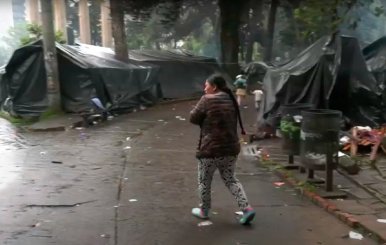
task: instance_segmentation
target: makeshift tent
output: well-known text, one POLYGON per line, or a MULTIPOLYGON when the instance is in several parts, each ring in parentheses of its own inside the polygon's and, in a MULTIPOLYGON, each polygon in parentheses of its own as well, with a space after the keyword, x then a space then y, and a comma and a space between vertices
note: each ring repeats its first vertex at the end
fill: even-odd
POLYGON ((4 86, 4 83, 1 83, 2 78, 5 73, 5 65, 0 67, 0 106, 7 97, 7 93, 5 92, 7 92, 5 86, 4 88, 1 86, 4 86))
POLYGON ((7 108, 11 110, 16 114, 20 115, 33 116, 38 115, 47 108, 47 98, 46 93, 47 89, 46 84, 46 80, 44 64, 44 56, 42 50, 41 42, 36 42, 34 43, 23 47, 14 51, 12 56, 5 68, 5 72, 2 77, 0 89, 3 96, 2 100, 7 102, 7 108))
POLYGON ((174 50, 174 51, 142 50, 131 50, 129 53, 130 60, 133 60, 150 63, 159 66, 158 81, 159 81, 163 98, 169 98, 188 97, 193 95, 202 93, 205 79, 213 73, 223 73, 215 59, 207 57, 193 55, 187 52, 174 50))
POLYGON ((357 40, 353 37, 343 36, 336 34, 329 37, 323 37, 302 52, 294 59, 280 67, 270 67, 267 72, 264 78, 263 84, 265 92, 265 98, 263 102, 263 109, 259 115, 260 123, 267 122, 274 126, 274 118, 278 116, 281 105, 292 103, 310 103, 316 108, 323 108, 340 110, 351 123, 356 124, 374 126, 384 121, 381 110, 380 90, 372 74, 368 71, 357 40))
MULTIPOLYGON (((386 114, 385 106, 386 104, 386 47, 386 36, 379 39, 368 45, 362 50, 364 58, 365 58, 368 69, 373 75, 377 81, 378 85, 382 90, 382 98, 383 112, 386 114)), ((386 119, 386 115, 384 116, 386 119)))
POLYGON ((112 103, 112 109, 119 110, 125 110, 144 104, 151 104, 155 102, 160 98, 157 92, 157 86, 158 82, 156 78, 158 70, 156 66, 142 62, 141 63, 132 61, 126 63, 116 60, 113 55, 94 46, 81 46, 57 45, 59 70, 61 85, 61 90, 64 107, 71 112, 85 109, 92 97, 96 97, 100 98, 103 104, 112 103), (150 97, 150 100, 145 99, 150 97))
MULTIPOLYGON (((204 80, 212 73, 222 71, 214 59, 194 56, 189 54, 164 51, 132 51, 133 57, 126 63, 116 60, 111 49, 81 44, 73 46, 56 44, 61 88, 62 101, 64 110, 70 112, 78 112, 87 110, 91 107, 90 99, 97 96, 104 104, 111 103, 114 110, 126 110, 144 104, 154 104, 158 99, 169 98, 184 98, 202 93, 204 80)), ((12 110, 19 115, 38 115, 47 108, 47 99, 46 76, 44 64, 42 42, 39 41, 16 50, 5 68, 5 72, 0 82, 1 95, 0 99, 4 101, 5 97, 10 98, 12 110)))
MULTIPOLYGON (((79 112, 87 110, 91 107, 91 98, 97 97, 105 104, 108 102, 112 104, 114 109, 127 109, 142 103, 146 103, 141 95, 154 90, 157 84, 155 77, 158 68, 152 65, 144 63, 138 64, 136 62, 124 63, 107 56, 103 57, 77 46, 60 45, 56 43, 61 89, 61 97, 64 110, 70 112, 79 112)), ((43 50, 41 40, 29 45, 25 46, 15 51, 9 62, 5 68, 5 73, 2 77, 1 83, 2 95, 6 89, 6 96, 10 98, 13 113, 20 115, 25 115, 34 116, 38 115, 46 109, 48 104, 47 100, 46 73, 44 65, 43 50)), ((156 100, 158 95, 153 93, 153 101, 156 100)))

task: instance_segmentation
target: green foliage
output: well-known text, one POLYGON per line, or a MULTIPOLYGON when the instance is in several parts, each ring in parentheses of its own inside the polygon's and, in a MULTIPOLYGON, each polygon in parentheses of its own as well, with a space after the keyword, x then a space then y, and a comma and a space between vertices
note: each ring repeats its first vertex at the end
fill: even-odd
POLYGON ((21 45, 23 46, 34 41, 38 40, 42 38, 42 27, 36 24, 27 24, 27 29, 28 35, 26 36, 21 37, 20 40, 21 45))
POLYGON ((326 0, 322 1, 316 0, 303 0, 298 8, 293 12, 298 25, 300 28, 300 35, 303 40, 308 43, 314 42, 317 39, 324 35, 329 34, 340 29, 343 23, 349 23, 349 27, 353 29, 357 28, 358 24, 361 20, 361 16, 356 15, 352 13, 353 9, 363 8, 365 7, 370 9, 375 16, 379 16, 384 14, 384 8, 380 2, 376 3, 372 0, 326 0))
POLYGON ((317 188, 315 185, 309 182, 303 181, 299 181, 298 183, 297 181, 296 188, 300 189, 303 194, 303 190, 306 190, 310 192, 316 192, 317 188))
MULTIPOLYGON (((31 42, 36 41, 42 38, 42 32, 43 34, 42 28, 40 25, 34 24, 27 24, 27 29, 28 35, 20 38, 20 42, 22 46, 26 45, 31 42)), ((65 38, 64 40, 63 32, 59 31, 56 31, 55 34, 55 38, 56 42, 63 43, 65 43, 65 38)))
MULTIPOLYGON (((217 57, 217 51, 215 43, 214 29, 210 20, 206 18, 200 19, 198 20, 194 18, 194 13, 196 13, 196 6, 186 6, 181 13, 177 22, 176 21, 176 10, 172 11, 169 14, 168 5, 170 8, 170 3, 165 3, 153 7, 151 11, 147 10, 144 16, 139 14, 126 19, 126 26, 127 42, 129 49, 154 49, 163 48, 161 49, 177 48, 177 42, 181 41, 182 45, 178 47, 187 50, 196 55, 204 55, 213 57, 217 57)), ((177 8, 173 4, 172 8, 177 8)))
POLYGON ((302 29, 300 33, 303 39, 310 42, 314 41, 323 35, 328 34, 336 30, 342 20, 338 14, 337 10, 340 6, 340 4, 345 0, 327 0, 323 1, 315 0, 306 0, 301 3, 299 8, 294 11, 294 15, 296 20, 301 28, 302 29))
POLYGON ((218 56, 216 48, 215 40, 214 29, 210 21, 206 20, 200 27, 200 28, 196 30, 187 36, 183 39, 184 43, 185 44, 181 47, 197 55, 201 55, 213 57, 217 57, 218 56))
POLYGON ((13 124, 17 126, 24 126, 29 125, 37 121, 37 118, 27 118, 15 117, 4 111, 0 111, 0 118, 6 119, 8 121, 13 124))
POLYGON ((280 123, 280 129, 283 135, 287 136, 287 138, 292 139, 299 139, 300 137, 300 124, 295 122, 292 120, 287 120, 283 119, 280 123))

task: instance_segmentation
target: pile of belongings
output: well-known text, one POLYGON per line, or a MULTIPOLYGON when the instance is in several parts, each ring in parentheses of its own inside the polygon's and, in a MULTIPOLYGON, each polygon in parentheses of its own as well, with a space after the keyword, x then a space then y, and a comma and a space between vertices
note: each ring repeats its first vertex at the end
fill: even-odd
POLYGON ((367 149, 371 151, 370 156, 370 160, 375 160, 377 153, 380 147, 386 154, 386 125, 385 125, 377 129, 373 129, 369 127, 365 127, 357 126, 352 128, 350 137, 346 136, 340 139, 343 151, 350 151, 352 156, 356 156, 359 146, 363 150, 367 149))

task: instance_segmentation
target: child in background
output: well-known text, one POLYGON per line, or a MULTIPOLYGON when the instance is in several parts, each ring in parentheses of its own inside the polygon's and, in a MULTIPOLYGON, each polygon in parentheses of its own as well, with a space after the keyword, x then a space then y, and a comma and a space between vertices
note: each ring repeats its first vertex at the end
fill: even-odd
POLYGON ((234 84, 236 88, 237 101, 239 106, 241 106, 245 97, 246 97, 246 91, 247 83, 246 78, 245 76, 240 74, 241 75, 236 76, 236 80, 235 80, 234 84))

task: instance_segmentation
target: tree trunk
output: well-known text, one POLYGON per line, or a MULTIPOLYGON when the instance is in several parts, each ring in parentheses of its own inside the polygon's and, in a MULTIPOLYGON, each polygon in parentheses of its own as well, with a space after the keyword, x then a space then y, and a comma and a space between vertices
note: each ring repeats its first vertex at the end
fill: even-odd
POLYGON ((271 4, 270 9, 268 21, 267 31, 266 44, 264 52, 264 61, 270 61, 272 57, 273 41, 274 34, 275 30, 275 22, 277 9, 279 4, 279 0, 271 0, 271 4))
POLYGON ((220 16, 221 27, 220 34, 221 56, 221 62, 224 69, 233 77, 239 72, 238 57, 240 41, 239 40, 239 32, 242 3, 241 1, 227 0, 219 0, 220 16))
POLYGON ((160 42, 157 40, 155 42, 155 46, 156 50, 161 50, 160 42))
POLYGON ((114 40, 115 53, 115 57, 119 60, 126 62, 128 61, 128 50, 125 30, 124 17, 124 13, 123 6, 121 6, 121 1, 119 0, 110 0, 111 11, 112 23, 113 36, 114 40))
POLYGON ((246 63, 250 63, 252 61, 253 51, 253 47, 256 40, 256 38, 255 37, 260 34, 262 29, 263 23, 263 1, 261 0, 256 0, 251 2, 251 6, 252 13, 248 21, 248 25, 247 30, 248 34, 246 38, 246 53, 245 57, 246 63))
POLYGON ((52 111, 57 112, 62 110, 61 104, 60 83, 59 84, 58 68, 56 52, 55 39, 54 29, 53 8, 51 0, 40 0, 41 8, 42 27, 43 33, 43 41, 44 53, 45 65, 47 80, 47 86, 48 110, 52 111))

